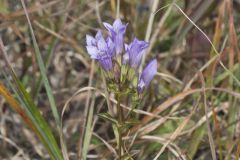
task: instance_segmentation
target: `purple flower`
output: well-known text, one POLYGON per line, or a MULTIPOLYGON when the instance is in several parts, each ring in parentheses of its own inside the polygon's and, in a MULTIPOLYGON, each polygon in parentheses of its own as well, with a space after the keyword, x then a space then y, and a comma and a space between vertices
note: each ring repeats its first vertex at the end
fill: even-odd
POLYGON ((116 53, 117 54, 119 54, 123 52, 124 42, 124 36, 126 29, 127 24, 123 25, 120 19, 116 19, 113 24, 113 25, 108 24, 110 23, 106 23, 104 22, 103 24, 107 30, 108 30, 113 41, 115 45, 116 53))
POLYGON ((131 67, 137 69, 141 62, 143 54, 144 54, 148 46, 149 46, 147 42, 143 41, 140 41, 136 38, 134 38, 133 42, 128 45, 125 45, 126 51, 126 52, 123 58, 124 59, 124 63, 128 63, 131 67))
POLYGON ((140 77, 138 84, 138 92, 141 92, 139 93, 143 92, 144 88, 147 88, 149 85, 151 81, 157 72, 157 61, 156 59, 152 59, 154 60, 150 61, 143 71, 140 77))
POLYGON ((114 45, 112 41, 109 37, 105 40, 103 37, 102 33, 99 31, 98 31, 95 37, 95 38, 89 35, 86 35, 86 40, 87 46, 86 46, 88 54, 89 54, 92 59, 96 59, 101 65, 104 68, 102 69, 108 70, 112 69, 112 57, 114 53, 114 45))

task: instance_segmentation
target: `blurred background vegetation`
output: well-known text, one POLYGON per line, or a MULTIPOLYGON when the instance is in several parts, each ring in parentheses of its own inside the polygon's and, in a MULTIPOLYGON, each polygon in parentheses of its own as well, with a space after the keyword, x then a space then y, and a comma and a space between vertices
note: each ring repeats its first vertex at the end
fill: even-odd
MULTIPOLYGON (((118 11, 123 22, 128 23, 126 39, 129 43, 135 36, 139 39, 144 39, 151 44, 146 55, 146 61, 156 57, 158 61, 158 73, 136 112, 139 121, 125 136, 126 147, 134 158, 139 160, 166 159, 217 159, 221 160, 238 159, 240 152, 240 110, 239 106, 240 72, 240 53, 239 49, 240 21, 240 0, 108 0, 0 0, 0 36, 3 42, 0 53, 1 79, 0 92, 2 96, 0 100, 0 160, 11 159, 61 159, 65 154, 71 159, 79 159, 85 155, 89 159, 116 159, 115 142, 111 124, 99 118, 97 114, 106 111, 109 103, 114 106, 114 96, 105 94, 106 89, 98 67, 87 55, 85 47, 85 34, 95 35, 96 31, 103 28, 102 22, 112 23, 116 17, 118 11), (26 16, 28 14, 37 43, 36 44, 27 20, 26 16), (22 8, 25 3, 27 12, 22 8), (110 98, 105 99, 102 94, 110 98), (78 90, 79 94, 73 94, 78 90)), ((127 108, 130 104, 122 104, 127 108)))

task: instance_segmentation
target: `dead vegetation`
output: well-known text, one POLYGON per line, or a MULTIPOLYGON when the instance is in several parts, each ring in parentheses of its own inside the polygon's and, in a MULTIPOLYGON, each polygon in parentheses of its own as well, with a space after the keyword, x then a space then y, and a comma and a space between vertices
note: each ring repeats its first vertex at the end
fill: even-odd
MULTIPOLYGON (((122 20, 128 23, 129 29, 125 38, 129 41, 133 38, 133 33, 139 38, 150 42, 150 46, 145 58, 147 60, 156 57, 159 63, 158 72, 140 106, 134 111, 139 121, 124 137, 126 150, 136 159, 140 160, 159 159, 194 159, 199 160, 204 159, 223 160, 239 158, 240 150, 240 129, 239 120, 240 116, 239 103, 240 70, 239 33, 239 10, 240 2, 236 0, 223 0, 219 1, 209 0, 165 0, 137 1, 121 0, 119 6, 117 0, 71 0, 67 1, 55 0, 24 1, 4 0, 0 2, 0 35, 3 42, 0 52, 1 78, 0 92, 2 96, 0 100, 0 159, 4 160, 33 159, 50 159, 50 155, 41 139, 41 135, 28 113, 32 110, 27 107, 34 103, 36 108, 46 121, 56 140, 57 146, 62 149, 64 159, 78 159, 85 153, 88 159, 116 159, 115 142, 111 124, 99 118, 98 113, 103 112, 110 108, 112 112, 116 112, 116 101, 113 95, 106 94, 106 86, 97 66, 87 55, 85 47, 85 34, 94 34, 99 29, 103 29, 102 21, 113 22, 119 9, 119 14, 122 20), (55 99, 56 109, 59 113, 59 122, 49 99, 44 73, 49 80, 50 88, 55 99), (28 14, 38 46, 36 47, 26 16, 28 14), (41 71, 39 66, 38 47, 42 58, 45 70, 41 71), (24 91, 28 91, 31 100, 25 100, 26 95, 24 91), (21 2, 25 2, 27 14, 24 10, 21 2)), ((125 112, 131 108, 130 104, 121 104, 125 112)))

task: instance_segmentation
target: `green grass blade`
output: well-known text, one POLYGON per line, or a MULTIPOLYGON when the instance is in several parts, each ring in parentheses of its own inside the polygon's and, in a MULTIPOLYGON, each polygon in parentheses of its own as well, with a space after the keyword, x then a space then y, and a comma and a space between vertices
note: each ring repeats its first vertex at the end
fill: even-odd
POLYGON ((40 73, 42 77, 47 94, 50 104, 51 109, 53 113, 54 118, 56 122, 58 129, 60 129, 60 120, 59 113, 58 113, 55 101, 53 95, 48 79, 46 75, 46 71, 44 63, 41 55, 40 50, 37 43, 33 30, 29 17, 27 11, 25 4, 23 0, 21 0, 22 5, 28 22, 32 39, 33 41, 34 48, 37 60, 40 71, 40 73))
MULTIPOLYGON (((11 75, 14 81, 12 84, 8 79, 9 78, 5 76, 6 74, 4 73, 5 78, 10 85, 10 86, 17 95, 17 97, 22 100, 20 102, 24 103, 23 104, 24 110, 22 111, 21 107, 19 107, 18 103, 8 90, 2 85, 2 94, 6 100, 9 98, 9 102, 13 101, 12 105, 10 106, 14 107, 15 105, 15 110, 19 113, 28 125, 38 136, 48 151, 52 159, 61 160, 63 159, 60 150, 56 141, 52 133, 52 132, 47 123, 39 111, 33 100, 30 95, 26 90, 23 85, 17 77, 9 62, 9 61, 2 41, 0 37, 0 52, 3 56, 11 75)), ((1 68, 2 72, 3 71, 7 68, 1 68)))
MULTIPOLYGON (((8 80, 7 81, 11 88, 17 96, 18 99, 22 99, 20 101, 25 109, 21 109, 20 105, 18 103, 15 99, 11 94, 6 88, 2 87, 5 92, 11 99, 7 101, 9 102, 10 100, 10 104, 12 107, 11 101, 15 104, 15 108, 13 107, 22 117, 25 122, 28 126, 30 128, 35 132, 42 142, 48 151, 52 159, 61 160, 62 160, 62 156, 56 141, 47 123, 33 102, 30 96, 25 89, 19 80, 15 77, 14 79, 16 80, 18 89, 21 93, 18 93, 13 84, 8 80)), ((3 96, 6 98, 4 95, 3 96)))
POLYGON ((87 122, 86 127, 85 133, 84 137, 83 146, 82 154, 83 160, 86 160, 87 158, 88 149, 92 135, 92 131, 93 129, 92 125, 93 115, 95 100, 95 93, 92 97, 92 101, 89 107, 90 107, 89 109, 87 122))
POLYGON ((59 149, 55 139, 49 127, 48 126, 47 122, 45 121, 43 117, 40 113, 37 107, 34 103, 30 96, 23 86, 20 81, 17 80, 18 86, 21 91, 23 95, 24 100, 27 105, 26 106, 29 113, 27 114, 31 115, 31 118, 35 124, 37 128, 43 137, 45 143, 46 142, 47 144, 49 149, 50 149, 52 154, 54 155, 55 159, 61 159, 61 153, 59 149))
POLYGON ((192 160, 193 156, 194 157, 197 152, 197 151, 199 148, 202 140, 206 132, 206 130, 205 126, 202 126, 198 128, 191 137, 192 137, 190 142, 189 145, 188 150, 188 154, 192 160))
MULTIPOLYGON (((54 40, 50 45, 47 55, 44 61, 45 62, 44 64, 46 67, 46 71, 49 65, 49 62, 52 55, 55 47, 58 41, 58 39, 54 39, 54 40)), ((33 99, 35 99, 39 93, 43 83, 43 80, 41 74, 36 84, 36 86, 32 93, 33 93, 33 99)))

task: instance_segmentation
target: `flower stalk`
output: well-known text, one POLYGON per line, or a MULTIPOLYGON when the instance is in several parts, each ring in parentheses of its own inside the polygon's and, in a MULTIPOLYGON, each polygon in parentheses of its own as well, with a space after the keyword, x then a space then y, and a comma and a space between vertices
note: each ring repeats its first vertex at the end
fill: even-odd
POLYGON ((106 78, 107 82, 108 91, 114 93, 116 97, 117 103, 117 112, 116 118, 108 113, 102 114, 102 118, 109 120, 113 124, 114 128, 117 127, 116 132, 117 130, 118 142, 117 147, 119 160, 126 159, 132 159, 132 155, 129 155, 130 152, 125 153, 124 146, 123 136, 127 129, 132 125, 132 119, 131 115, 134 108, 138 106, 140 98, 142 97, 143 93, 148 87, 150 83, 157 71, 157 63, 156 59, 151 60, 140 74, 139 71, 139 66, 146 51, 149 45, 147 42, 139 40, 135 37, 132 42, 127 45, 124 41, 124 36, 126 31, 127 25, 122 23, 120 19, 116 19, 112 25, 107 23, 102 23, 108 31, 108 37, 104 38, 103 34, 99 30, 94 38, 88 34, 86 37, 86 41, 87 45, 86 47, 87 51, 91 58, 96 60, 98 62, 102 69, 106 78), (128 115, 124 116, 124 111, 121 106, 121 104, 128 104, 131 103, 132 109, 128 115))
POLYGON ((117 109, 118 123, 117 128, 119 137, 118 142, 119 142, 118 147, 118 154, 119 160, 123 159, 122 158, 122 154, 123 142, 122 138, 122 136, 123 138, 122 133, 123 135, 121 127, 122 126, 124 122, 123 113, 122 109, 120 105, 121 104, 120 97, 120 93, 118 93, 117 96, 117 109))
MULTIPOLYGON (((122 88, 121 86, 123 81, 122 81, 122 66, 119 66, 120 70, 120 74, 121 74, 119 77, 118 92, 116 95, 117 97, 116 96, 117 102, 117 108, 118 124, 118 132, 119 138, 118 143, 119 141, 118 148, 118 154, 119 160, 123 159, 122 158, 122 155, 123 143, 124 145, 123 141, 122 136, 123 138, 123 132, 121 127, 124 125, 124 120, 123 111, 121 105, 121 92, 122 88)), ((121 54, 120 59, 120 65, 122 62, 123 56, 121 54)))

